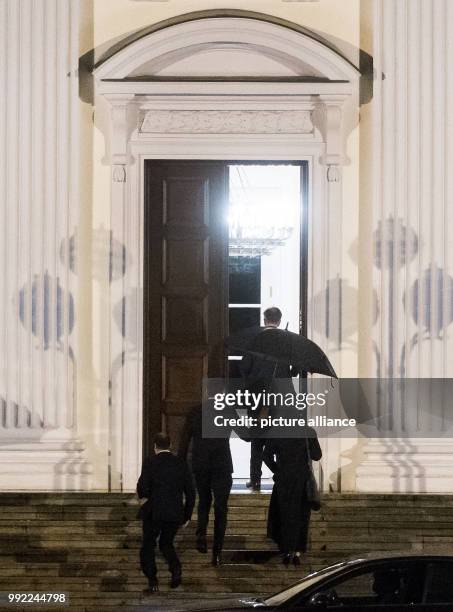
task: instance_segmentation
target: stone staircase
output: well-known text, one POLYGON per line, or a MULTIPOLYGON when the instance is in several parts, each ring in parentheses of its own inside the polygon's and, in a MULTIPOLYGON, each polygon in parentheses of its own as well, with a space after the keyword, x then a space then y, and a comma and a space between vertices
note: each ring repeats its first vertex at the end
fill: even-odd
POLYGON ((71 610, 119 609, 126 610, 180 610, 239 595, 266 595, 287 586, 310 571, 345 558, 370 552, 407 550, 453 552, 453 496, 427 495, 330 494, 324 497, 322 511, 312 514, 310 553, 304 557, 301 568, 286 568, 281 564, 273 544, 266 539, 266 514, 270 496, 266 494, 236 493, 230 497, 228 526, 223 567, 211 568, 209 555, 202 555, 194 550, 194 524, 179 533, 177 543, 183 565, 183 585, 172 592, 168 586, 168 573, 163 562, 159 559, 160 594, 144 600, 140 593, 147 584, 139 569, 138 558, 141 536, 141 524, 136 518, 138 503, 133 494, 75 493, 50 494, 2 493, 0 497, 0 591, 31 592, 65 592, 69 594, 71 610))

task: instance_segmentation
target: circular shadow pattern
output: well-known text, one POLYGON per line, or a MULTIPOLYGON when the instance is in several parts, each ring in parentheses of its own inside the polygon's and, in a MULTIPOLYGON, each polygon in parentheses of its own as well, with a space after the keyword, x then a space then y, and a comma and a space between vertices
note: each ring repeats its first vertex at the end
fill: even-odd
POLYGON ((74 326, 75 317, 74 300, 72 295, 61 287, 58 279, 52 278, 47 272, 42 276, 36 275, 31 287, 31 300, 30 298, 28 286, 24 286, 19 293, 19 317, 23 326, 35 336, 42 341, 44 350, 60 341, 67 325, 67 334, 71 333, 74 326), (27 315, 31 304, 31 317, 27 315))
POLYGON ((412 229, 405 226, 401 218, 394 219, 392 216, 387 219, 379 221, 378 226, 374 233, 374 262, 377 268, 381 269, 385 268, 392 269, 395 256, 398 262, 402 266, 413 260, 418 251, 418 237, 412 229))
MULTIPOLYGON (((91 252, 93 276, 96 280, 101 281, 105 279, 107 269, 110 283, 120 279, 125 275, 127 262, 127 254, 126 247, 112 236, 112 232, 102 226, 93 230, 92 237, 92 252, 91 252)), ((73 235, 61 241, 59 252, 60 260, 63 264, 68 265, 70 270, 77 275, 77 265, 78 249, 80 245, 75 232, 73 235)))
MULTIPOLYGON (((326 289, 318 293, 313 300, 313 312, 327 310, 335 305, 342 314, 341 319, 341 338, 344 340, 349 338, 358 332, 358 314, 359 294, 358 289, 350 285, 348 280, 339 278, 328 280, 326 289)), ((372 298, 372 310, 371 315, 372 319, 371 324, 375 324, 379 315, 379 305, 376 291, 373 289, 372 298)), ((327 330, 322 322, 315 317, 314 322, 314 326, 317 332, 321 334, 326 334, 327 338, 332 334, 327 323, 327 330)))
POLYGON ((417 325, 421 324, 431 337, 438 337, 443 329, 453 322, 453 278, 447 274, 443 269, 436 266, 435 267, 426 269, 420 278, 415 281, 409 291, 409 297, 405 294, 403 298, 404 306, 409 299, 409 306, 413 319, 417 325), (434 295, 436 298, 433 307, 432 298, 434 295), (444 290, 446 293, 446 299, 444 299, 444 290), (446 308, 444 311, 444 304, 446 304, 446 308))
POLYGON ((124 338, 130 342, 133 346, 138 347, 139 343, 137 324, 138 309, 143 303, 143 288, 137 288, 131 290, 128 295, 124 296, 113 308, 113 317, 118 329, 124 338))

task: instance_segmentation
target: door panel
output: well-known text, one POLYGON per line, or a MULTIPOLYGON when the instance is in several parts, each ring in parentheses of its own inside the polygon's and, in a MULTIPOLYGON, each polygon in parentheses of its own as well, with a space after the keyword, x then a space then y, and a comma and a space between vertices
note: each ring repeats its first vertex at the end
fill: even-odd
POLYGON ((144 454, 150 454, 153 435, 163 428, 169 433, 176 449, 187 410, 201 399, 202 380, 204 376, 223 376, 225 363, 223 345, 226 329, 228 230, 226 219, 228 168, 224 162, 193 161, 149 161, 145 162, 145 258, 144 281, 145 292, 144 315, 144 454))

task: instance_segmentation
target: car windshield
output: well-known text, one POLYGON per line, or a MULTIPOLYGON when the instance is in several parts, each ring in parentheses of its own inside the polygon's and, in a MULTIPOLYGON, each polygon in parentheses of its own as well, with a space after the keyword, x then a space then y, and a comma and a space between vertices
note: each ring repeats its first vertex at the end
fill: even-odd
POLYGON ((361 560, 355 559, 351 561, 343 562, 328 567, 308 575, 304 578, 291 586, 276 594, 264 600, 264 604, 271 607, 281 605, 296 595, 313 586, 328 576, 333 576, 348 566, 357 564, 361 560))

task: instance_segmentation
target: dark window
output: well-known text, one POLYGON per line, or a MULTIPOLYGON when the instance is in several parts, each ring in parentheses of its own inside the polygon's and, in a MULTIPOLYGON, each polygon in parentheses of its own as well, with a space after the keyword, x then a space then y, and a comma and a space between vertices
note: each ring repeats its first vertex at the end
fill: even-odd
POLYGON ((239 365, 240 364, 240 360, 229 360, 228 363, 228 374, 230 379, 239 378, 242 376, 239 365))
POLYGON ((432 563, 428 566, 427 583, 426 593, 424 598, 426 603, 453 603, 453 562, 438 562, 436 563, 432 563))
POLYGON ((229 302, 232 304, 259 304, 261 301, 260 291, 261 275, 261 257, 229 256, 229 302))
POLYGON ((246 307, 242 308, 229 308, 229 333, 232 334, 240 331, 244 329, 260 325, 260 308, 253 308, 246 307))
POLYGON ((382 564, 355 573, 344 578, 339 578, 320 588, 307 599, 301 600, 291 606, 292 610, 305 609, 303 605, 322 606, 328 609, 339 609, 343 606, 352 606, 356 609, 379 606, 396 606, 406 604, 419 603, 421 596, 420 587, 423 583, 422 579, 421 564, 412 563, 402 564, 382 564))

